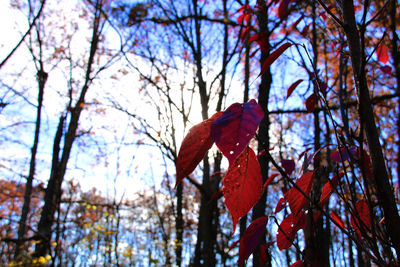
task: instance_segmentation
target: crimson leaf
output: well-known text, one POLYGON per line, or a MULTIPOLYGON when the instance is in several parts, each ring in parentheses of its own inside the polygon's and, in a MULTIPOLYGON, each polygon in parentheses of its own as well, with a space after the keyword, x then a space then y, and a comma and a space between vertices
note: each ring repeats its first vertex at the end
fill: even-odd
POLYGON ((285 198, 289 204, 289 206, 291 210, 294 215, 297 215, 305 205, 307 203, 307 199, 301 192, 301 191, 307 195, 309 195, 310 194, 313 181, 314 177, 314 172, 308 172, 304 174, 296 181, 296 183, 297 187, 301 190, 300 192, 297 188, 293 187, 288 191, 285 194, 285 198))
POLYGON ((300 79, 295 82, 288 88, 287 93, 286 99, 288 99, 288 98, 296 88, 303 80, 304 79, 300 79))
POLYGON ((279 48, 272 52, 264 62, 261 69, 259 76, 261 76, 272 63, 287 49, 292 45, 292 44, 288 42, 286 43, 281 45, 279 48))
POLYGON ((371 228, 371 221, 369 209, 368 205, 365 199, 362 199, 357 202, 355 206, 356 211, 353 211, 353 212, 350 219, 351 226, 356 230, 357 234, 361 237, 362 233, 361 229, 368 230, 372 229, 371 228))
POLYGON ((377 55, 377 59, 384 64, 385 64, 389 61, 389 57, 387 47, 382 43, 380 43, 376 51, 377 55))
POLYGON ((289 214, 286 218, 285 217, 279 226, 278 230, 277 239, 277 245, 279 249, 280 250, 287 249, 291 247, 295 238, 296 233, 301 229, 304 228, 305 222, 305 216, 304 212, 301 212, 296 218, 293 214, 289 214))
POLYGON ((238 221, 242 216, 246 215, 257 202, 262 193, 262 179, 260 167, 256 156, 254 152, 251 148, 247 147, 236 159, 229 168, 225 177, 224 178, 222 183, 223 187, 222 191, 225 198, 225 203, 232 216, 233 222, 233 231, 234 233, 238 221))

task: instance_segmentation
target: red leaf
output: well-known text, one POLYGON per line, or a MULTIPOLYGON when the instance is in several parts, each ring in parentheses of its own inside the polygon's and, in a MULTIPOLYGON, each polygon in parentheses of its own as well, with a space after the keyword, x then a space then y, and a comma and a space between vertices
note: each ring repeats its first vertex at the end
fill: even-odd
POLYGON ((296 233, 301 229, 304 228, 305 222, 305 217, 304 212, 303 212, 298 215, 299 216, 294 217, 293 214, 290 214, 285 218, 284 219, 279 226, 278 230, 277 239, 277 245, 279 249, 280 250, 287 249, 291 247, 295 238, 296 233))
POLYGON ((342 172, 338 174, 340 175, 336 175, 329 181, 324 184, 322 192, 320 199, 320 207, 323 207, 328 201, 333 192, 333 189, 338 185, 340 178, 344 177, 344 173, 342 172))
POLYGON ((257 34, 259 33, 255 34, 249 37, 248 44, 250 44, 254 42, 259 40, 259 34, 257 34))
POLYGON ((300 154, 298 158, 299 161, 306 153, 312 149, 313 148, 308 148, 300 154))
MULTIPOLYGON (((289 206, 293 214, 296 215, 300 212, 307 202, 307 198, 297 189, 293 186, 289 191, 285 193, 285 198, 289 204, 289 206)), ((296 181, 296 183, 297 187, 303 191, 306 195, 309 195, 311 191, 312 184, 314 179, 314 172, 308 172, 304 174, 296 181)))
POLYGON ((290 267, 298 267, 302 266, 302 265, 304 262, 304 260, 300 260, 298 261, 297 261, 290 265, 290 267))
POLYGON ((390 66, 386 65, 382 67, 381 65, 380 69, 382 70, 382 72, 390 76, 392 75, 392 68, 390 66))
POLYGON ((286 199, 284 198, 280 198, 275 208, 274 214, 275 212, 275 214, 281 211, 286 205, 286 199))
POLYGON ((233 231, 234 233, 238 221, 242 216, 246 215, 257 202, 262 193, 262 179, 260 167, 256 156, 254 152, 251 148, 247 147, 237 158, 229 168, 227 173, 222 182, 223 187, 222 191, 225 198, 225 203, 232 216, 233 222, 233 231))
POLYGON ((243 43, 245 39, 252 29, 252 26, 247 26, 242 32, 241 37, 240 35, 240 39, 243 43))
POLYGON ((343 228, 347 228, 346 227, 340 217, 333 211, 331 211, 330 215, 335 222, 343 228))
POLYGON ((384 64, 385 64, 389 61, 389 57, 387 47, 381 42, 378 47, 376 51, 377 57, 378 60, 384 64))
POLYGON ((357 202, 355 206, 356 211, 353 211, 353 212, 350 219, 351 226, 356 230, 357 234, 361 237, 362 233, 361 229, 370 231, 371 225, 371 221, 369 209, 368 205, 365 199, 362 199, 357 202), (358 212, 358 217, 356 213, 356 212, 358 212))
POLYGON ((288 42, 284 44, 283 44, 277 49, 268 56, 268 57, 264 62, 261 69, 259 76, 261 76, 272 63, 287 49, 292 45, 292 44, 288 42))
POLYGON ((290 176, 294 170, 295 168, 295 164, 294 160, 282 160, 281 164, 285 171, 288 176, 290 176))
POLYGON ((193 172, 196 167, 204 157, 206 153, 211 147, 213 143, 213 139, 211 138, 210 131, 211 123, 223 114, 219 112, 214 114, 211 118, 196 125, 191 128, 188 133, 185 137, 182 143, 178 156, 176 164, 176 168, 177 178, 175 187, 188 175, 193 172))
POLYGON ((252 222, 245 231, 243 235, 240 240, 239 251, 239 266, 243 265, 244 263, 248 258, 255 250, 260 242, 265 231, 265 228, 268 221, 268 218, 264 216, 257 219, 252 222))
POLYGON ((251 100, 244 104, 234 103, 217 119, 211 124, 211 135, 217 146, 228 159, 230 164, 235 160, 248 144, 253 137, 264 114, 261 108, 255 100, 251 100))
POLYGON ((305 103, 307 111, 310 113, 314 111, 317 101, 317 98, 315 94, 314 93, 307 98, 305 103))
POLYGON ((245 15, 243 12, 242 15, 241 13, 237 19, 237 22, 240 26, 242 23, 245 15))
POLYGON ((290 0, 281 0, 278 10, 278 16, 281 20, 287 17, 288 16, 290 11, 288 7, 290 3, 290 0))
POLYGON ((287 95, 286 99, 288 99, 288 98, 296 88, 303 80, 304 79, 299 79, 290 86, 287 91, 287 95))
POLYGON ((309 24, 305 26, 301 32, 302 33, 300 33, 303 38, 305 38, 308 34, 309 29, 310 25, 311 24, 309 24))
POLYGON ((232 250, 240 241, 240 239, 232 243, 228 249, 228 252, 232 250))
POLYGON ((366 173, 366 174, 370 180, 374 180, 374 177, 372 169, 372 163, 371 158, 367 151, 363 150, 363 161, 361 163, 363 168, 365 169, 366 173))
POLYGON ((279 175, 278 173, 274 173, 272 174, 271 174, 265 183, 263 187, 263 192, 265 192, 267 187, 268 187, 268 186, 273 180, 273 179, 279 175))

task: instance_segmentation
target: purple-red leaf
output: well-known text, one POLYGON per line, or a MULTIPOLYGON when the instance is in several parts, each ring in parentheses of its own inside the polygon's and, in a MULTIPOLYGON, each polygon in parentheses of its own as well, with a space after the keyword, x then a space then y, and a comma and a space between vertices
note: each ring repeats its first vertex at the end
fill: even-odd
POLYGON ((287 93, 286 99, 288 99, 292 93, 296 88, 303 80, 304 79, 300 79, 295 82, 288 88, 287 93))
MULTIPOLYGON (((341 163, 343 158, 343 161, 345 161, 349 159, 350 157, 348 153, 346 147, 345 149, 344 147, 340 149, 340 153, 337 151, 332 152, 330 156, 333 161, 339 163, 341 163), (340 158, 342 157, 342 159, 340 158), (341 154, 341 157, 340 156, 341 154)), ((356 156, 357 154, 357 148, 356 146, 352 146, 348 148, 348 151, 352 154, 350 155, 356 156)))
POLYGON ((292 44, 288 42, 283 44, 279 47, 279 48, 272 52, 264 62, 261 69, 259 76, 261 76, 272 63, 287 49, 292 45, 292 44))
POLYGON ((252 222, 245 231, 243 235, 240 240, 239 251, 239 266, 243 265, 244 263, 248 258, 255 250, 260 242, 265 231, 265 228, 268 221, 268 218, 264 216, 257 219, 252 222))
POLYGON ((254 99, 244 104, 234 103, 224 111, 222 115, 211 124, 211 135, 217 146, 228 159, 230 164, 233 162, 248 144, 253 137, 264 114, 261 108, 254 99))
POLYGON ((294 187, 293 187, 288 191, 285 194, 285 198, 289 204, 289 206, 293 214, 296 215, 300 212, 307 202, 308 199, 302 194, 304 193, 307 195, 309 195, 311 191, 312 184, 314 179, 314 172, 308 172, 304 174, 295 182, 297 186, 301 191, 294 187), (303 193, 301 193, 302 190, 303 193))
POLYGON ((213 139, 211 138, 210 131, 211 123, 220 116, 222 115, 222 112, 217 112, 219 113, 214 114, 211 118, 196 125, 191 128, 188 133, 185 137, 183 141, 179 152, 177 160, 176 167, 177 178, 175 187, 188 175, 193 172, 196 167, 204 157, 205 153, 210 149, 213 143, 213 139))
POLYGON ((390 76, 392 75, 392 68, 390 66, 386 65, 385 66, 381 66, 380 68, 382 71, 384 73, 390 76))
POLYGON ((290 176, 294 170, 295 168, 295 164, 294 160, 287 160, 283 159, 281 163, 287 175, 290 176))
POLYGON ((376 51, 377 55, 377 59, 384 64, 385 64, 389 61, 389 57, 387 47, 381 42, 378 47, 376 51))
POLYGON ((222 182, 223 187, 222 191, 225 198, 225 203, 232 216, 233 224, 233 231, 234 233, 238 221, 242 216, 246 215, 257 202, 262 193, 262 179, 260 167, 256 156, 254 152, 251 148, 247 147, 231 165, 228 170, 222 182))
POLYGON ((261 244, 260 247, 260 261, 259 266, 265 266, 266 259, 267 253, 267 249, 276 241, 271 241, 265 244, 261 244))
POLYGON ((285 18, 289 15, 290 11, 289 6, 291 0, 281 0, 278 10, 278 16, 281 20, 285 18))
POLYGON ((315 108, 317 101, 317 97, 314 93, 308 97, 305 102, 306 108, 309 113, 313 112, 315 108))

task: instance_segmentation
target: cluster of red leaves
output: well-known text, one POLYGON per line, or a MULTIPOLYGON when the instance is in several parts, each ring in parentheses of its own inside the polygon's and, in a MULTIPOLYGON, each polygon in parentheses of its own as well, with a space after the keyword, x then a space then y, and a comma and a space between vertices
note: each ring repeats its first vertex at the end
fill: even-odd
MULTIPOLYGON (((194 170, 214 143, 222 153, 229 160, 229 167, 222 182, 222 189, 213 195, 210 201, 213 201, 224 195, 226 206, 231 214, 233 222, 233 233, 240 218, 246 215, 256 203, 268 186, 278 174, 272 174, 263 185, 259 163, 256 154, 248 145, 255 134, 259 124, 264 115, 262 109, 254 99, 244 104, 237 103, 233 104, 224 111, 214 114, 211 118, 192 127, 182 143, 176 164, 177 172, 176 186, 194 170)), ((279 212, 288 204, 291 211, 282 221, 279 225, 276 240, 279 250, 287 249, 291 247, 298 231, 305 228, 306 220, 306 209, 314 179, 314 172, 305 170, 303 174, 276 204, 275 213, 279 212)), ((251 223, 242 237, 231 245, 230 250, 239 243, 239 265, 242 265, 255 250, 261 239, 268 221, 268 217, 261 217, 251 223)), ((240 40, 249 44, 257 42, 260 50, 266 52, 270 46, 265 33, 251 33, 257 30, 251 23, 252 16, 256 12, 248 5, 243 5, 239 11, 238 24, 246 27, 241 27, 240 40)), ((334 151, 330 156, 332 161, 340 164, 353 158, 359 161, 362 168, 371 179, 373 178, 370 158, 368 153, 356 147, 349 147, 334 151)), ((366 200, 360 200, 355 204, 350 221, 352 227, 360 237, 364 231, 369 231, 371 224, 368 205, 366 200)), ((327 83, 314 78, 315 92, 306 99, 305 105, 308 112, 313 112, 317 106, 319 93, 326 96, 327 83)), ((344 174, 340 172, 324 184, 319 204, 320 208, 324 207, 335 190, 344 174)), ((263 75, 266 71, 292 44, 288 42, 281 45, 269 55, 262 65, 259 76, 263 75)), ((279 19, 283 20, 287 18, 290 13, 292 0, 274 0, 275 5, 279 3, 276 14, 279 19)), ((384 64, 383 71, 387 73, 392 70, 386 64, 389 60, 387 47, 381 42, 376 51, 378 60, 384 64)), ((281 164, 289 178, 295 169, 295 160, 283 160, 281 164)), ((333 210, 329 216, 340 228, 347 228, 340 217, 333 210)), ((288 99, 303 80, 299 79, 292 84, 287 90, 286 99, 288 99)), ((307 157, 307 150, 299 156, 299 160, 306 154, 304 169, 312 160, 319 150, 312 155, 307 157)), ((261 263, 265 257, 265 251, 273 242, 260 246, 261 263)), ((305 17, 301 16, 291 25, 290 30, 297 29, 297 25, 305 17)), ((310 23, 306 25, 300 33, 304 38, 308 33, 310 23)), ((319 209, 314 214, 314 221, 322 214, 319 209)), ((294 262, 291 266, 302 266, 303 260, 294 262)), ((324 11, 320 16, 326 21, 326 15, 324 11)), ((336 50, 342 49, 340 45, 336 50)))

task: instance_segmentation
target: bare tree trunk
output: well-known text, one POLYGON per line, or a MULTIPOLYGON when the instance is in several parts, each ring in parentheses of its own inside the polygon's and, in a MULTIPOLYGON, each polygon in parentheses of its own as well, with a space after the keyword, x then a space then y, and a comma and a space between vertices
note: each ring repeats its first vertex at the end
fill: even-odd
POLYGON ((59 125, 54 142, 53 151, 52 169, 46 190, 44 200, 44 204, 38 225, 38 236, 37 238, 38 242, 35 248, 35 257, 46 256, 50 249, 50 244, 52 232, 52 226, 54 222, 54 216, 60 197, 61 191, 61 187, 66 171, 67 165, 74 140, 75 140, 79 120, 84 104, 87 91, 92 80, 91 75, 95 55, 97 50, 100 32, 100 17, 102 4, 102 0, 97 0, 95 6, 95 11, 89 57, 86 72, 84 85, 83 86, 78 100, 75 106, 71 111, 70 118, 67 131, 64 138, 64 143, 62 151, 61 160, 59 157, 61 138, 63 134, 62 128, 63 128, 64 117, 61 116, 59 125))
MULTIPOLYGON (((399 95, 400 91, 400 53, 398 49, 398 46, 399 38, 396 31, 397 24, 396 22, 397 2, 396 0, 392 0, 391 3, 390 17, 391 23, 391 28, 392 38, 391 36, 392 44, 392 55, 395 75, 397 84, 397 88, 396 91, 399 95)), ((397 143, 398 151, 399 151, 397 157, 397 177, 399 182, 400 180, 400 116, 398 116, 397 123, 397 129, 398 139, 397 143)), ((398 112, 400 112, 400 98, 398 98, 398 112)), ((400 182, 399 185, 400 187, 400 182)))
MULTIPOLYGON (((264 112, 264 116, 259 125, 258 136, 258 150, 259 152, 264 149, 269 149, 270 142, 269 137, 269 130, 270 124, 268 106, 270 92, 272 81, 272 76, 269 68, 261 75, 261 82, 259 86, 259 91, 258 102, 264 112)), ((267 192, 264 192, 259 200, 253 208, 252 219, 253 221, 258 218, 265 215, 267 192)), ((260 31, 265 33, 269 42, 270 33, 268 26, 268 12, 262 12, 262 13, 257 16, 258 24, 259 22, 260 31)), ((263 184, 265 183, 268 177, 269 166, 269 160, 265 154, 258 158, 261 169, 263 184)), ((260 250, 259 245, 253 254, 253 266, 259 266, 260 258, 260 250)), ((262 65, 269 55, 269 51, 266 53, 262 51, 261 53, 260 64, 262 65)), ((271 266, 271 257, 268 253, 265 266, 271 266)), ((262 1, 258 1, 258 4, 266 11, 267 11, 266 4, 262 1)), ((261 243, 265 243, 265 234, 261 242, 261 243)), ((268 43, 268 49, 270 46, 268 43)))
MULTIPOLYGON (((307 218, 307 224, 305 232, 305 243, 306 241, 305 256, 306 266, 311 266, 314 264, 325 267, 329 267, 329 243, 325 239, 326 235, 323 222, 323 218, 321 215, 318 220, 314 223, 313 213, 309 211, 307 218)), ((317 2, 312 1, 312 38, 313 60, 314 72, 317 72, 318 68, 318 37, 316 21, 317 18, 316 13, 317 2)), ((314 171, 315 173, 312 192, 312 199, 317 203, 320 197, 321 191, 321 179, 324 174, 321 168, 321 157, 314 157, 314 171)), ((314 151, 318 151, 321 147, 321 131, 319 110, 315 109, 313 113, 314 123, 314 151)), ((320 76, 319 78, 318 73, 314 73, 314 84, 314 93, 317 97, 319 93, 320 76)))
POLYGON ((177 206, 176 227, 176 236, 177 242, 175 251, 176 255, 176 265, 180 267, 182 263, 182 248, 184 224, 183 221, 183 215, 182 211, 183 207, 183 183, 179 183, 177 187, 176 195, 177 201, 177 206))
POLYGON ((41 115, 43 100, 44 90, 47 79, 47 73, 43 70, 43 66, 41 65, 42 68, 38 71, 37 75, 39 91, 38 94, 37 119, 36 117, 34 140, 33 145, 31 151, 31 156, 29 172, 25 186, 24 201, 22 209, 21 214, 18 231, 18 239, 16 245, 16 249, 14 257, 17 263, 20 259, 21 253, 23 249, 24 239, 26 231, 26 224, 28 216, 30 209, 31 197, 32 193, 33 181, 35 175, 36 157, 39 141, 40 130, 41 122, 41 115))
POLYGON ((348 44, 350 49, 350 53, 359 103, 358 110, 361 125, 367 140, 369 151, 371 155, 372 167, 377 194, 379 202, 383 209, 387 228, 388 235, 397 255, 397 261, 399 264, 400 250, 400 219, 394 196, 393 189, 390 184, 387 170, 384 159, 381 145, 379 141, 379 136, 374 118, 374 114, 368 88, 365 70, 366 61, 363 49, 363 43, 355 19, 353 0, 342 1, 342 8, 344 23, 344 30, 346 34, 348 44))

